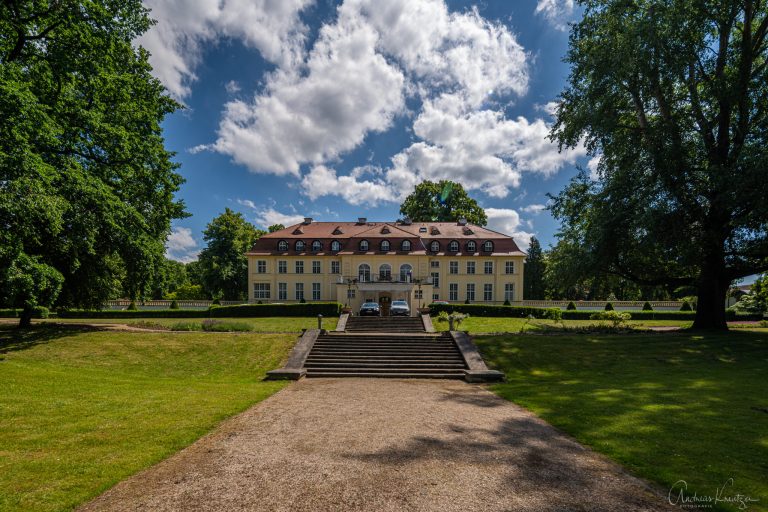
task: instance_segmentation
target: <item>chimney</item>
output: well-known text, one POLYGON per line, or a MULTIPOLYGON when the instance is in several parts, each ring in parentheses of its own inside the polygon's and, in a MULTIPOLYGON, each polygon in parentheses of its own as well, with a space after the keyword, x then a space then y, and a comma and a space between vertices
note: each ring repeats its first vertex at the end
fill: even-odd
POLYGON ((309 217, 305 217, 303 223, 304 225, 308 225, 312 223, 313 219, 314 218, 309 217))
POLYGON ((463 226, 465 226, 467 223, 467 219, 465 218, 460 218, 458 221, 458 225, 463 226))
POLYGON ((402 224, 405 225, 411 225, 412 223, 412 222, 411 218, 406 216, 402 220, 402 224))
POLYGON ((359 216, 357 224, 366 224, 367 222, 367 218, 365 217, 360 217, 359 216))

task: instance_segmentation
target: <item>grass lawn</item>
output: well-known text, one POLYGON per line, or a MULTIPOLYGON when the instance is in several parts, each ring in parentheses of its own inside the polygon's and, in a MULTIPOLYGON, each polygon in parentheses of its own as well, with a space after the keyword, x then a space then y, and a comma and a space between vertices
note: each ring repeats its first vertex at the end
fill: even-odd
MULTIPOLYGON (((303 329, 317 328, 317 317, 264 317, 262 318, 215 318, 215 320, 229 322, 245 323, 249 324, 254 332, 298 333, 303 329)), ((37 320, 32 322, 61 323, 116 324, 139 325, 157 324, 169 328, 178 323, 194 323, 199 324, 205 319, 199 318, 149 318, 145 319, 59 319, 37 320)), ((333 317, 323 318, 323 328, 330 330, 335 329, 339 318, 333 317)))
POLYGON ((71 508, 95 496, 126 477, 157 462, 193 442, 228 417, 275 393, 286 384, 279 382, 261 382, 267 370, 280 366, 297 337, 285 334, 138 333, 88 330, 43 325, 24 332, 2 325, 0 333, 0 510, 62 510, 71 508))
MULTIPOLYGON (((507 332, 518 333, 525 324, 525 331, 534 331, 539 329, 537 325, 544 325, 556 327, 560 327, 560 321, 556 325, 552 320, 536 319, 526 325, 527 320, 523 318, 493 317, 470 317, 462 322, 459 328, 463 330, 467 330, 471 333, 496 333, 507 332)), ((642 328, 662 326, 672 326, 686 328, 690 327, 692 321, 668 320, 630 320, 625 324, 634 328, 642 328)), ((565 327, 582 327, 592 325, 610 325, 609 322, 593 320, 564 320, 565 327)), ((447 330, 447 323, 439 323, 432 319, 437 329, 447 330)))
MULTIPOLYGON (((713 335, 674 334, 584 335, 512 335, 479 337, 475 338, 489 365, 505 372, 508 381, 491 387, 496 393, 527 408, 584 443, 614 459, 640 476, 656 482, 665 490, 681 479, 688 483, 688 495, 711 496, 732 477, 734 483, 722 494, 730 496, 740 493, 760 500, 749 504, 747 510, 768 510, 768 331, 761 332, 735 332, 713 335)), ((725 511, 739 508, 720 504, 725 511)))

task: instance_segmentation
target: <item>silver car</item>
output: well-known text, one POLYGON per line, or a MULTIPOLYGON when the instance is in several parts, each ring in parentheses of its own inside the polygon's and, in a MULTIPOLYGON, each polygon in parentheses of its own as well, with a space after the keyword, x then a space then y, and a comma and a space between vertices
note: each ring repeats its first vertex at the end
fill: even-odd
POLYGON ((397 315, 406 316, 410 316, 410 310, 409 306, 407 302, 403 300, 396 300, 391 303, 390 312, 390 316, 399 316, 397 315))

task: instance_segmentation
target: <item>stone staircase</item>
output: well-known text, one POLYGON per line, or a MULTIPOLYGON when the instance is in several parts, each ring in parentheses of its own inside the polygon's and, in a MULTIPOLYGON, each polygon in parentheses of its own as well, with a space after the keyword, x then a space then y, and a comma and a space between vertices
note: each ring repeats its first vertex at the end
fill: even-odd
POLYGON ((420 317, 368 317, 354 316, 348 318, 345 328, 345 332, 375 332, 398 333, 425 333, 423 323, 420 317))
MULTIPOLYGON (((359 377, 464 379, 467 366, 456 344, 449 335, 424 333, 422 328, 420 334, 403 331, 393 331, 385 333, 369 332, 359 334, 355 332, 321 334, 315 342, 304 363, 307 377, 359 377)), ((358 326, 369 328, 376 325, 370 320, 385 320, 365 318, 358 326)), ((408 319, 394 319, 396 324, 408 319)), ((389 330, 395 327, 385 327, 389 330)))

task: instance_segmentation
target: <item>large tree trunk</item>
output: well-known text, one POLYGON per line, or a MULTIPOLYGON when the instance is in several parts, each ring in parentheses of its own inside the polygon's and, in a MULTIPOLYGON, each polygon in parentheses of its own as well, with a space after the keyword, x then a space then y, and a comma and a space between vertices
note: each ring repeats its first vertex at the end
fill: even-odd
POLYGON ((699 281, 696 314, 692 329, 727 330, 726 313, 726 295, 731 282, 724 277, 725 273, 725 265, 723 260, 715 255, 711 255, 704 260, 699 281))
POLYGON ((22 328, 31 327, 31 321, 33 312, 31 308, 25 307, 22 311, 20 315, 19 327, 22 328))

